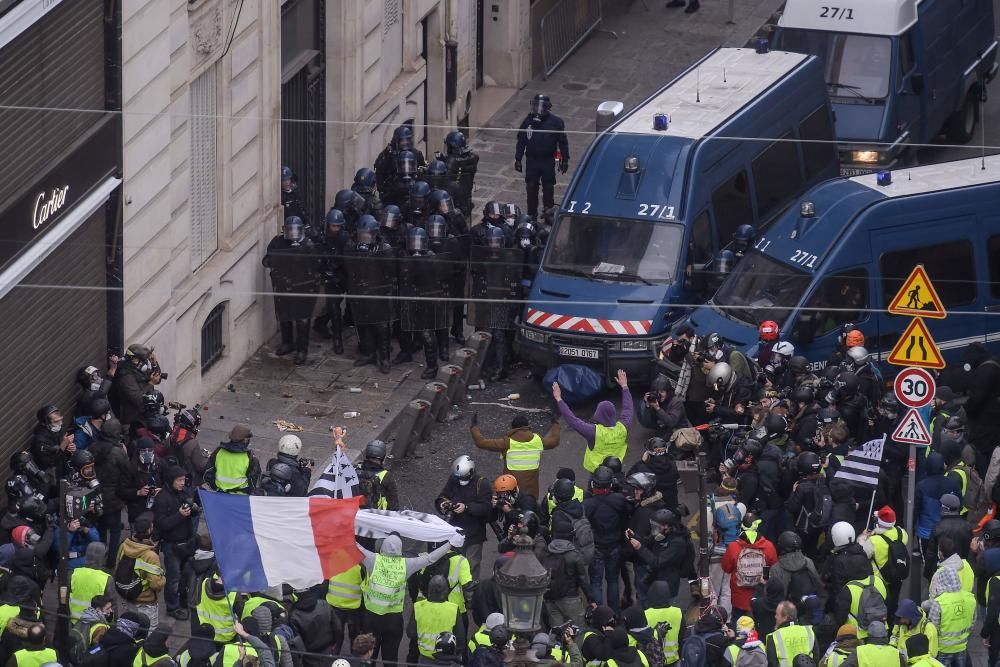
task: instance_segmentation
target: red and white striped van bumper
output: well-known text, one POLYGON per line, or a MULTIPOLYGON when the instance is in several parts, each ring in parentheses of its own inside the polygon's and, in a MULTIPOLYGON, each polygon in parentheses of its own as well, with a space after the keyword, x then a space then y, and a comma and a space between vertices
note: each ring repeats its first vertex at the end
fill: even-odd
POLYGON ((567 316, 549 313, 528 307, 526 323, 539 327, 563 331, 592 334, 630 336, 637 336, 648 335, 652 324, 652 320, 614 320, 567 316))

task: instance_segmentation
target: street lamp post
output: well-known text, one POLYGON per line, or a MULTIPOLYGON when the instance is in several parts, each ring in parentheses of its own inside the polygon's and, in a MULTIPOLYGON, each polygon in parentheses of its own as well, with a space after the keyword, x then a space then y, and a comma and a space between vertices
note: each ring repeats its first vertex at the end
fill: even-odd
POLYGON ((532 635, 542 629, 541 616, 544 596, 550 581, 550 573, 538 560, 533 552, 533 541, 522 528, 522 533, 514 536, 515 554, 494 576, 494 580, 500 590, 502 609, 509 630, 512 634, 532 635))

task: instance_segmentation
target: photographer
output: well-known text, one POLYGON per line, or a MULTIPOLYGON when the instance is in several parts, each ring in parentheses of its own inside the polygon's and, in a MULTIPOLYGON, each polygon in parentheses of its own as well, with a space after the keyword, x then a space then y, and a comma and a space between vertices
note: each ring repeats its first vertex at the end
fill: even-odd
POLYGON ((155 362, 152 350, 144 345, 136 343, 129 346, 125 354, 124 363, 119 364, 113 380, 109 398, 112 405, 127 434, 130 424, 139 419, 143 410, 143 393, 149 381, 149 374, 155 362))
POLYGON ((305 497, 308 493, 313 464, 312 460, 299 457, 302 447, 302 441, 297 435, 287 434, 281 437, 278 442, 278 451, 276 457, 268 461, 266 466, 268 473, 276 463, 285 463, 294 470, 287 495, 293 497, 305 497))
POLYGON ((638 418, 640 424, 647 428, 655 430, 664 440, 669 440, 673 430, 691 427, 685 412, 683 400, 675 395, 673 387, 668 379, 660 375, 654 379, 650 391, 645 394, 643 401, 639 403, 638 418))
POLYGON ((185 564, 194 554, 195 522, 200 509, 194 498, 194 491, 187 486, 187 472, 179 466, 170 466, 166 471, 164 478, 165 486, 156 496, 153 506, 154 526, 159 537, 166 579, 164 594, 168 614, 179 620, 186 620, 188 616, 186 593, 189 587, 180 585, 185 564))
POLYGON ((450 475, 435 502, 436 509, 452 525, 464 530, 465 538, 464 552, 469 561, 472 577, 478 581, 480 565, 482 560, 482 546, 486 539, 486 527, 491 511, 492 488, 488 480, 477 473, 474 461, 468 455, 461 455, 453 462, 450 475))

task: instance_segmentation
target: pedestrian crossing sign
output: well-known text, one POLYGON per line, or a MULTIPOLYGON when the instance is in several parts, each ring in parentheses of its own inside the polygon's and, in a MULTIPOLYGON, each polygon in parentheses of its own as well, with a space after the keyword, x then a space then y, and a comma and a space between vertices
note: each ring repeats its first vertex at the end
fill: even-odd
POLYGON ((931 436, 917 409, 910 409, 906 414, 892 434, 891 439, 896 442, 921 446, 929 446, 931 443, 931 436))
POLYGON ((947 315, 942 302, 922 265, 916 265, 888 307, 888 312, 892 314, 937 319, 944 319, 947 315))
POLYGON ((918 367, 932 369, 942 369, 946 366, 942 356, 926 326, 921 318, 916 317, 911 322, 898 341, 886 361, 891 365, 918 367))

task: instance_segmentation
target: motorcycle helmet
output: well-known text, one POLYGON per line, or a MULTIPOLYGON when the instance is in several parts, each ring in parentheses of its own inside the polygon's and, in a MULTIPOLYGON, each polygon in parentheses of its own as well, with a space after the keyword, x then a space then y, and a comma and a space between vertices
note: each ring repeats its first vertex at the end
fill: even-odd
POLYGON ((475 476, 476 468, 474 460, 467 455, 461 455, 454 460, 452 465, 451 474, 460 480, 470 481, 475 476))
POLYGON ((820 458, 816 453, 807 450, 799 455, 796 463, 799 476, 804 477, 818 474, 822 469, 820 458))
POLYGON ((831 529, 831 537, 834 547, 842 547, 854 542, 856 538, 856 534, 852 525, 845 521, 841 521, 834 524, 831 529))
POLYGON ((291 434, 287 434, 279 438, 277 452, 293 457, 298 457, 302 448, 302 444, 301 440, 298 436, 291 434))
POLYGON ((606 466, 600 464, 595 470, 591 478, 590 483, 591 489, 609 489, 613 481, 613 472, 606 466))
POLYGON ((613 474, 620 474, 622 471, 622 464, 621 460, 617 457, 612 455, 613 456, 608 456, 603 460, 601 465, 605 466, 611 470, 613 474))
POLYGON ((387 457, 387 448, 384 441, 376 439, 371 441, 365 446, 364 453, 365 458, 381 462, 387 457))
POLYGON ((779 536, 777 543, 777 550, 780 555, 800 551, 802 550, 802 540, 800 536, 793 531, 784 531, 779 536))
POLYGON ((550 495, 558 502, 562 502, 571 500, 575 492, 574 483, 568 479, 557 479, 550 488, 550 495))
POLYGON ((655 474, 646 472, 639 472, 629 475, 626 479, 626 484, 632 488, 641 490, 644 495, 649 495, 654 492, 656 484, 656 478, 655 474))

